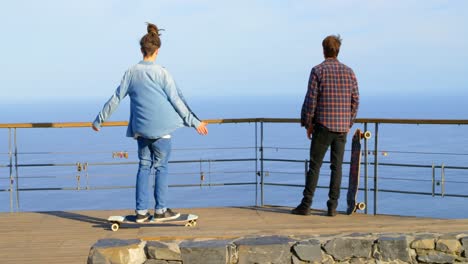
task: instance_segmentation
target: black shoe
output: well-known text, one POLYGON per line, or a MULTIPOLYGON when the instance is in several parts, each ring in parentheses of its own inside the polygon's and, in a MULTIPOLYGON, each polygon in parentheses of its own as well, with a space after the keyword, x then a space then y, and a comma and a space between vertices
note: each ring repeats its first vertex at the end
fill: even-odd
POLYGON ((154 219, 157 221, 165 220, 169 220, 177 218, 180 216, 180 213, 174 212, 171 209, 167 208, 167 209, 164 213, 160 214, 155 213, 154 215, 154 219))
POLYGON ((291 211, 292 214, 301 215, 310 215, 310 206, 306 205, 302 203, 301 204, 296 207, 296 208, 291 211))
POLYGON ((142 215, 137 213, 136 218, 136 222, 141 223, 147 221, 151 216, 152 215, 148 212, 144 215, 142 215))
POLYGON ((348 206, 347 211, 346 210, 347 215, 350 215, 354 213, 355 211, 355 206, 350 206, 352 207, 348 206))
POLYGON ((333 217, 337 215, 337 213, 336 209, 328 208, 327 215, 328 216, 333 217))

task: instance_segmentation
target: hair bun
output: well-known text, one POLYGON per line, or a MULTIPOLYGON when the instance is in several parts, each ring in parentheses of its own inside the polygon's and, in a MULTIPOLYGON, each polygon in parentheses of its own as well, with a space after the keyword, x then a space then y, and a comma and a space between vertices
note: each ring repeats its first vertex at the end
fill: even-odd
MULTIPOLYGON (((157 26, 151 23, 148 23, 147 21, 147 31, 148 33, 152 33, 158 36, 160 36, 159 32, 160 30, 157 26)), ((162 28, 161 30, 163 30, 162 28)))

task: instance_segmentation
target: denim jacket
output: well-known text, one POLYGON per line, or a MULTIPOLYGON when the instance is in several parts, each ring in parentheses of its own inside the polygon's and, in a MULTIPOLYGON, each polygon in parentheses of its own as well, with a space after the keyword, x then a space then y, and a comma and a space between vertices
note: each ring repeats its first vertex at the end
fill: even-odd
POLYGON ((121 101, 129 94, 130 100, 130 116, 127 131, 127 136, 132 137, 141 136, 150 139, 154 139, 171 134, 175 129, 185 126, 197 128, 201 122, 198 118, 190 109, 172 77, 166 69, 152 62, 145 61, 141 61, 126 71, 119 86, 111 97, 105 104, 93 123, 95 127, 99 128, 104 121, 108 119, 117 108, 121 101))

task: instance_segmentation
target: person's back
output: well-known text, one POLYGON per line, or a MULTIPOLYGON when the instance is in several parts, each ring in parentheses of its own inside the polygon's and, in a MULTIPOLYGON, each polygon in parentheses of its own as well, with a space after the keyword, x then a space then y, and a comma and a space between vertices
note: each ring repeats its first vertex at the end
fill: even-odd
POLYGON ((326 127, 331 131, 336 132, 348 132, 354 118, 352 111, 352 100, 355 87, 357 83, 355 76, 351 68, 340 62, 335 58, 327 58, 324 62, 314 67, 312 71, 316 75, 316 79, 318 83, 318 91, 317 104, 315 112, 315 122, 321 124, 326 127))
POLYGON ((130 104, 132 117, 130 119, 131 123, 127 135, 132 137, 136 134, 149 138, 157 138, 172 133, 174 129, 184 126, 184 121, 176 111, 174 111, 174 107, 170 97, 172 92, 167 87, 176 87, 168 71, 154 62, 143 61, 130 68, 127 72, 129 75, 129 84, 128 93, 131 102, 130 104))

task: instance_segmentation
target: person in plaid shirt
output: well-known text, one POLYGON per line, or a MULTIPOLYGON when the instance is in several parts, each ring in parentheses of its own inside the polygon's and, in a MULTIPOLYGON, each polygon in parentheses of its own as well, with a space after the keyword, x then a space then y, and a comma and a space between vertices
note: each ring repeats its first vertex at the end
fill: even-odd
POLYGON ((341 44, 341 37, 332 35, 326 37, 322 43, 325 60, 320 64, 312 68, 309 79, 308 88, 301 111, 301 125, 307 129, 307 137, 311 140, 309 169, 306 178, 302 201, 292 212, 293 214, 304 215, 310 214, 310 209, 317 184, 320 170, 325 154, 330 146, 331 174, 327 216, 335 216, 339 198, 342 175, 342 165, 347 134, 352 126, 357 113, 359 102, 359 96, 357 80, 352 69, 338 61, 337 57, 341 44))

